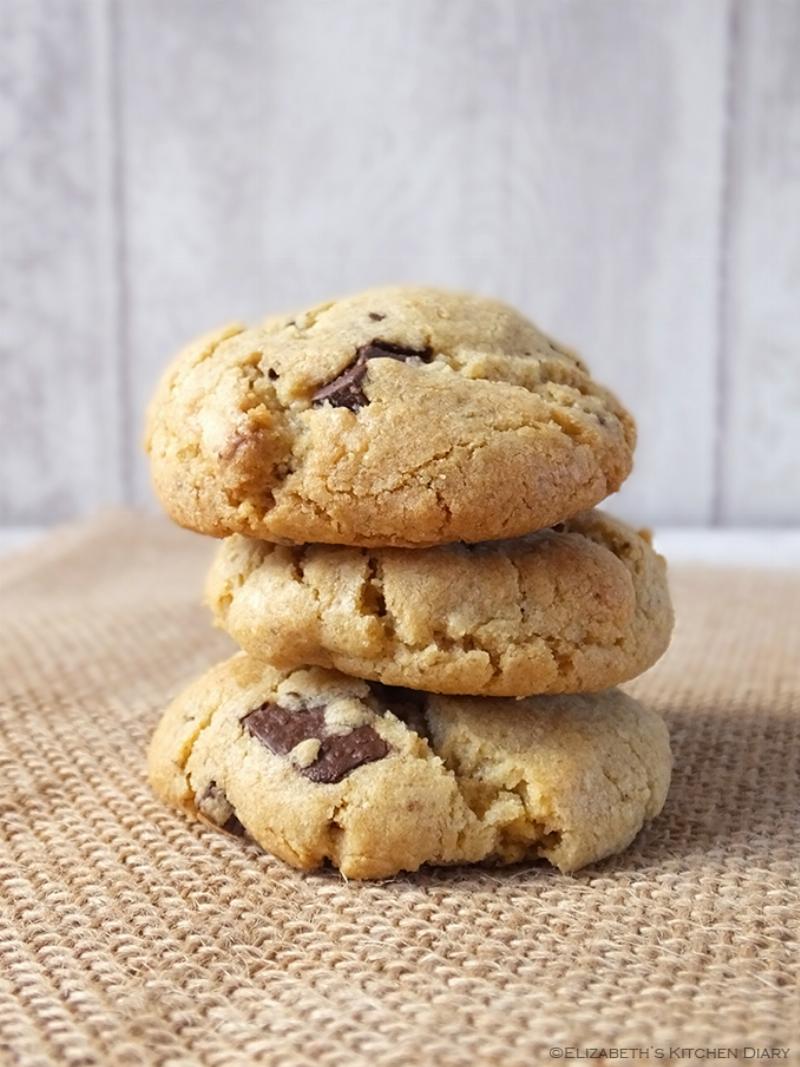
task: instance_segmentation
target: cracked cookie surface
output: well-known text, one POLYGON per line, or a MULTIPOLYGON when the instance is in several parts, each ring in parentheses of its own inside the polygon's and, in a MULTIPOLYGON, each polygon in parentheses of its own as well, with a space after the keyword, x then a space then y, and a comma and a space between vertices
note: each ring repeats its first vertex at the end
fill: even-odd
POLYGON ((433 547, 416 551, 312 545, 293 548, 233 535, 221 543, 207 581, 206 596, 218 625, 249 653, 285 669, 311 664, 390 684, 447 693, 506 696, 602 690, 634 677, 652 665, 667 647, 673 621, 664 560, 650 546, 648 536, 601 512, 591 511, 551 529, 511 541, 433 547))
POLYGON ((216 537, 236 533, 279 542, 409 547, 513 537, 554 524, 597 503, 621 485, 630 470, 635 439, 634 421, 613 395, 592 380, 584 364, 512 309, 497 301, 427 288, 398 287, 373 290, 290 316, 272 318, 255 328, 232 326, 200 339, 181 352, 164 377, 150 407, 146 439, 156 491, 168 512, 181 524, 216 537))
POLYGON ((523 700, 439 696, 369 683, 321 668, 283 672, 240 653, 197 680, 167 708, 150 745, 150 781, 163 800, 232 833, 245 834, 293 866, 309 870, 330 861, 348 878, 380 878, 428 864, 486 863, 501 864, 543 858, 566 872, 626 848, 643 824, 661 811, 669 785, 671 761, 667 729, 661 717, 616 689, 593 695, 535 697, 523 700))

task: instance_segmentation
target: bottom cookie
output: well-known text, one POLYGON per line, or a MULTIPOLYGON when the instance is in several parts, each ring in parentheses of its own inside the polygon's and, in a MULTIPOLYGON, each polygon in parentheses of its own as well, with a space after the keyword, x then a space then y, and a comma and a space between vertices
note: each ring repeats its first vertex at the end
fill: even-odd
POLYGON ((202 676, 168 707, 156 731, 149 750, 150 783, 165 801, 231 832, 247 834, 267 850, 298 868, 311 869, 328 861, 350 878, 380 878, 428 864, 507 863, 542 857, 566 873, 627 847, 645 821, 660 813, 672 771, 668 734, 662 718, 616 689, 597 694, 514 699, 441 696, 370 683, 318 668, 282 672, 240 653, 202 676))

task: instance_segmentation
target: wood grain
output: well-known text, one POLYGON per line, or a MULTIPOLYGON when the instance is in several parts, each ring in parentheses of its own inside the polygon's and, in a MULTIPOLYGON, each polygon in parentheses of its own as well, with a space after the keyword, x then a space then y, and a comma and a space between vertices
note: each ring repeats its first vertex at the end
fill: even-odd
POLYGON ((3 388, 0 392, 0 524, 46 523, 119 500, 152 502, 140 441, 143 410, 159 372, 176 347, 203 329, 388 281, 417 281, 472 288, 506 298, 583 352, 590 365, 632 408, 641 427, 636 472, 611 507, 641 523, 800 521, 800 407, 797 219, 800 214, 800 7, 791 0, 747 4, 739 0, 626 0, 594 5, 581 0, 182 0, 9 0, 0 7, 0 312, 3 388))
POLYGON ((722 186, 722 130, 725 83, 725 5, 721 3, 641 3, 587 4, 520 4, 513 134, 509 147, 512 184, 508 224, 514 278, 510 298, 582 350, 596 375, 615 389, 636 414, 640 433, 635 473, 611 506, 634 520, 704 523, 709 518, 713 481, 712 461, 719 199, 722 186))
MULTIPOLYGON (((240 20, 230 20, 228 7, 211 4, 174 12, 167 30, 162 29, 163 4, 146 2, 125 9, 125 84, 137 88, 125 110, 130 349, 150 380, 175 346, 202 329, 235 316, 257 316, 389 280, 418 280, 491 289, 491 277, 504 243, 494 224, 503 193, 498 149, 511 103, 503 88, 487 91, 513 42, 510 34, 512 5, 499 3, 349 2, 341 4, 280 2, 239 6, 240 20), (175 70, 204 79, 189 95, 175 70)), ((136 419, 140 417, 147 389, 135 393, 136 419)), ((137 481, 140 497, 148 497, 142 463, 137 481)))
POLYGON ((157 378, 173 349, 208 328, 249 314, 269 304, 264 258, 263 207, 268 166, 276 165, 274 153, 262 136, 262 118, 268 107, 266 87, 265 17, 270 6, 257 0, 170 2, 144 0, 118 7, 119 96, 123 185, 122 193, 125 288, 124 359, 129 369, 127 453, 134 497, 149 499, 149 482, 141 448, 143 410, 157 378))
POLYGON ((105 349, 99 225, 104 191, 97 163, 102 146, 97 144, 96 99, 102 88, 96 84, 91 8, 77 0, 33 0, 0 5, 0 234, 0 363, 2 367, 0 475, 0 524, 51 522, 117 499, 120 493, 117 441, 116 352, 105 349))
MULTIPOLYGON (((584 347, 590 362, 633 406, 642 427, 637 475, 618 503, 623 512, 648 520, 705 521, 712 497, 716 265, 725 65, 724 3, 681 0, 669 9, 632 0, 602 5, 499 0, 348 2, 341 4, 283 2, 240 6, 240 20, 218 5, 173 6, 165 27, 162 3, 142 3, 125 8, 125 112, 130 346, 147 379, 176 343, 226 317, 295 305, 384 281, 417 280, 474 288, 510 298, 549 328, 584 347)), ((145 397, 136 386, 136 419, 145 397)))
POLYGON ((787 0, 768 3, 739 4, 733 66, 733 94, 735 137, 732 146, 728 213, 730 228, 724 292, 725 365, 720 399, 721 433, 719 444, 721 491, 718 502, 718 519, 725 523, 800 522, 800 4, 787 0))

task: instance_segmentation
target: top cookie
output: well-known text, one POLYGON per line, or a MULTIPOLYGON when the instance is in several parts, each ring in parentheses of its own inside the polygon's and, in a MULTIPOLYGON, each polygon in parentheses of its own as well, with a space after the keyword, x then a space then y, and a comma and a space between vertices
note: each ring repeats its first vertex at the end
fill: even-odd
POLYGON ((431 289, 395 287, 374 290, 253 327, 231 326, 199 339, 181 353, 165 375, 149 410, 147 440, 157 494, 172 517, 183 525, 218 537, 238 532, 266 540, 408 547, 515 537, 556 523, 592 506, 617 489, 630 471, 635 440, 634 421, 612 394, 592 381, 584 364, 505 304, 474 296, 431 289))

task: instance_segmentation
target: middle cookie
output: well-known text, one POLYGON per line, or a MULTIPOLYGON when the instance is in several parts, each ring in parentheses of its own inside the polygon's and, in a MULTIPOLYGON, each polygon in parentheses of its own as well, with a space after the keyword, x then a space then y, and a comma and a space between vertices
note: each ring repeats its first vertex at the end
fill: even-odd
POLYGON ((518 540, 476 545, 453 545, 424 549, 362 549, 323 545, 282 546, 234 535, 222 542, 207 582, 207 598, 218 624, 247 652, 284 670, 310 664, 393 685, 444 693, 502 696, 598 691, 633 678, 652 665, 667 648, 673 620, 664 560, 651 548, 648 537, 600 512, 591 511, 551 529, 518 540))

